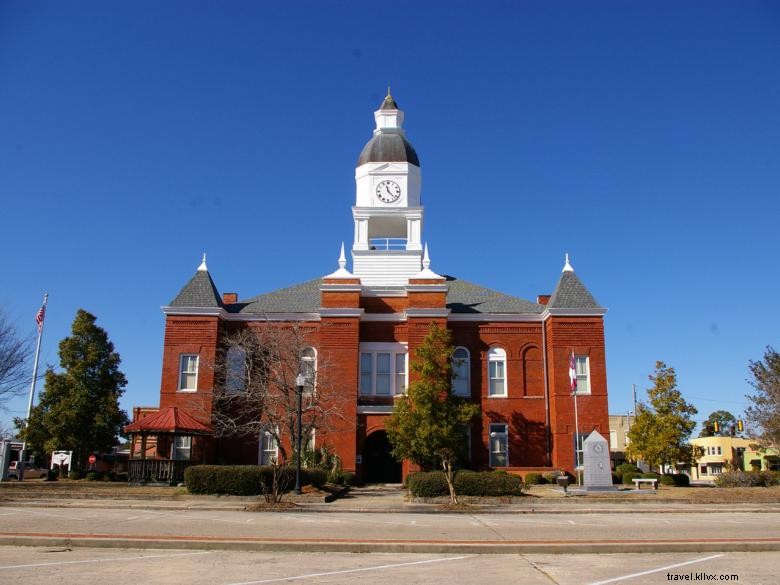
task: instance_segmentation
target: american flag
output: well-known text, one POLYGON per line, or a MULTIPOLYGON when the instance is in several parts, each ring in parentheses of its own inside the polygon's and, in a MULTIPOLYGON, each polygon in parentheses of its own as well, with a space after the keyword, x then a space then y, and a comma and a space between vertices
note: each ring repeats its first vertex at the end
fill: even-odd
POLYGON ((35 319, 38 329, 39 334, 41 332, 44 323, 45 315, 45 305, 42 305, 39 310, 36 314, 35 319))
POLYGON ((572 393, 575 393, 577 389, 577 381, 576 362, 573 350, 570 355, 569 365, 570 387, 572 393))

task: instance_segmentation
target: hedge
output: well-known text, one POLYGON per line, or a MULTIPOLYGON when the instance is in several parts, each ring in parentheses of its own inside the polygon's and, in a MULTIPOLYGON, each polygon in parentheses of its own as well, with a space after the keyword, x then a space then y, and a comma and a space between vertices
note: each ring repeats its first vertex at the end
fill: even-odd
MULTIPOLYGON (((454 486, 457 494, 464 496, 501 496, 522 495, 523 480, 518 476, 510 474, 497 472, 477 472, 465 470, 460 470, 455 475, 454 486)), ((450 495, 444 473, 442 471, 416 473, 407 479, 411 495, 417 497, 433 497, 450 495)))
POLYGON ((545 484, 546 482, 545 478, 539 473, 532 472, 525 475, 524 479, 525 485, 536 485, 545 484))
MULTIPOLYGON (((270 491, 273 481, 273 468, 269 466, 245 465, 195 465, 187 468, 184 474, 185 484, 189 492, 195 494, 219 494, 248 496, 259 495, 266 491, 270 491)), ((301 484, 319 487, 325 484, 328 473, 320 469, 301 469, 301 484)), ((293 488, 295 481, 295 468, 288 466, 278 469, 278 478, 285 491, 293 488)))
POLYGON ((637 473, 641 473, 641 470, 635 465, 631 463, 624 463, 617 466, 615 470, 615 473, 622 482, 622 477, 624 473, 630 472, 637 473))
POLYGON ((683 473, 677 474, 666 474, 661 476, 659 481, 662 485, 682 487, 686 487, 690 485, 690 480, 689 476, 683 473))
POLYGON ((633 483, 633 479, 640 478, 644 475, 641 473, 633 472, 629 472, 631 471, 622 473, 622 480, 621 480, 624 485, 630 485, 633 483))

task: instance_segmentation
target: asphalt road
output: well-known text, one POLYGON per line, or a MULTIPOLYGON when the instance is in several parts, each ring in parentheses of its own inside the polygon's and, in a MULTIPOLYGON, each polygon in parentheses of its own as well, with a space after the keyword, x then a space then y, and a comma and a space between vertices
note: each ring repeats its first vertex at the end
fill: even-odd
POLYGON ((6 584, 34 582, 91 585, 141 585, 255 585, 275 583, 346 585, 377 585, 420 584, 466 585, 481 584, 566 585, 622 583, 645 585, 676 582, 673 576, 706 575, 711 579, 696 582, 723 582, 725 576, 729 581, 754 585, 776 585, 780 568, 780 555, 776 553, 707 553, 571 555, 456 555, 309 553, 275 553, 212 551, 128 550, 0 547, 0 583, 6 584))
MULTIPOLYGON (((553 543, 578 546, 577 552, 615 552, 615 547, 636 542, 636 551, 648 551, 660 543, 708 543, 708 547, 666 550, 731 550, 724 543, 767 541, 775 551, 780 549, 780 513, 713 512, 665 513, 548 513, 518 514, 388 513, 366 512, 359 513, 275 512, 256 513, 225 510, 175 510, 25 507, 8 505, 0 508, 0 542, 12 544, 14 535, 58 535, 62 538, 92 535, 107 541, 113 538, 136 539, 148 547, 155 546, 154 539, 182 542, 184 548, 194 538, 217 548, 220 542, 243 543, 246 550, 281 550, 395 552, 474 552, 471 548, 493 546, 488 552, 552 552, 552 549, 500 549, 510 545, 553 543), (371 545, 366 548, 355 546, 361 543, 371 545), (252 546, 263 542, 266 546, 252 546)), ((749 550, 768 550, 754 547, 749 550)))

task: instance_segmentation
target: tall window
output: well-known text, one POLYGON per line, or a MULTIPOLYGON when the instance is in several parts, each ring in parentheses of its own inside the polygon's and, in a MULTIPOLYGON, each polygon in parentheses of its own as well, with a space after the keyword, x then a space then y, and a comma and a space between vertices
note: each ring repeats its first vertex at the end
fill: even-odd
POLYGON ((577 469, 582 469, 584 464, 584 449, 583 445, 584 441, 587 437, 587 433, 582 433, 576 434, 575 432, 574 437, 574 445, 575 465, 577 469))
POLYGON ((577 378, 577 394, 590 394, 589 367, 589 358, 586 356, 575 356, 575 366, 577 378))
POLYGON ((489 350, 488 355, 488 395, 492 397, 495 396, 507 396, 506 385, 506 352, 501 348, 496 347, 489 350))
POLYGON ((191 459, 192 436, 180 436, 176 435, 174 439, 173 460, 187 461, 191 459))
POLYGON ((180 356, 180 366, 179 389, 181 391, 195 391, 197 388, 198 362, 198 354, 185 354, 180 356))
POLYGON ((360 395, 390 396, 404 393, 407 385, 407 349, 405 345, 397 343, 360 343, 360 395))
POLYGON ((227 393, 234 393, 244 391, 246 384, 246 352, 242 347, 233 346, 228 349, 226 356, 226 370, 225 389, 227 393))
POLYGON ((259 445, 259 465, 269 465, 277 461, 278 455, 278 447, 275 436, 269 431, 261 431, 259 445))
POLYGON ((489 424, 489 443, 490 447, 489 460, 490 467, 504 467, 508 466, 508 425, 504 424, 489 424))
POLYGON ((453 353, 452 360, 452 393, 459 396, 470 396, 470 355, 467 349, 463 347, 457 347, 453 353))
POLYGON ((308 347, 302 351, 301 358, 301 372, 304 376, 306 380, 304 387, 304 393, 311 394, 315 388, 316 376, 316 353, 314 348, 308 347))

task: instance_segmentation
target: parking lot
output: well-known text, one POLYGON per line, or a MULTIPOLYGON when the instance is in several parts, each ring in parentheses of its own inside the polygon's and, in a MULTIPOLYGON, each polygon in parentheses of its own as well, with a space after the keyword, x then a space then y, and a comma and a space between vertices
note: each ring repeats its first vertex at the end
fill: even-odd
POLYGON ((563 585, 629 583, 638 585, 670 582, 667 575, 706 574, 722 580, 721 576, 736 576, 740 583, 775 585, 780 564, 777 553, 640 554, 572 555, 451 555, 312 553, 269 553, 214 551, 129 550, 0 547, 0 583, 64 583, 128 585, 150 584, 237 585, 285 583, 349 585, 371 583, 375 585, 422 584, 471 585, 475 583, 545 585, 553 583, 563 585))

